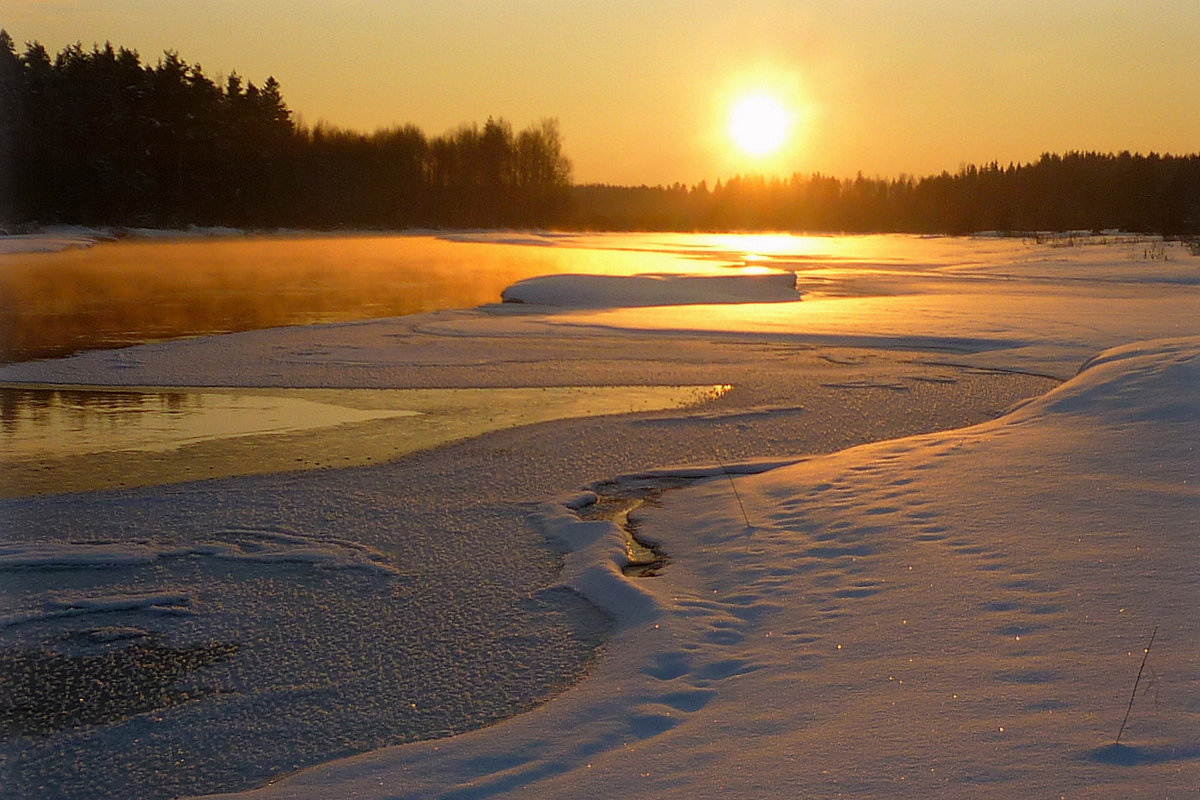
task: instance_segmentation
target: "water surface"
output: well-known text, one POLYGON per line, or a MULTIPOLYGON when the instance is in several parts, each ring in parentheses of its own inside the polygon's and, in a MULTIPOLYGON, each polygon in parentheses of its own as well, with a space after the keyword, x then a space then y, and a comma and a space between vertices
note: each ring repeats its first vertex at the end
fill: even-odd
POLYGON ((157 485, 203 479, 334 467, 341 468, 385 463, 403 455, 499 430, 554 420, 680 408, 718 398, 731 387, 722 385, 699 386, 594 386, 440 389, 250 389, 227 388, 111 389, 100 387, 9 387, 0 389, 0 497, 157 485))
MULTIPOLYGON (((11 252, 19 247, 0 248, 0 362, 22 361, 155 340, 270 327, 375 318, 499 302, 502 290, 521 279, 557 273, 616 275, 676 273, 729 275, 731 270, 758 272, 775 269, 806 273, 824 283, 831 269, 841 276, 849 269, 911 269, 955 259, 962 240, 898 236, 809 236, 786 234, 525 234, 461 233, 444 235, 286 234, 192 238, 133 238, 50 252, 11 252)), ((995 239, 987 247, 1011 249, 1015 242, 995 239)), ((982 243, 975 241, 971 252, 979 254, 982 243)))
POLYGON ((84 350, 181 337, 273 327, 385 317, 498 302, 503 289, 524 278, 562 272, 609 274, 702 271, 694 256, 741 259, 718 242, 679 242, 653 237, 612 241, 603 237, 537 236, 505 237, 460 235, 454 239, 420 235, 286 235, 177 239, 127 239, 51 253, 0 253, 0 363, 54 357, 84 350))

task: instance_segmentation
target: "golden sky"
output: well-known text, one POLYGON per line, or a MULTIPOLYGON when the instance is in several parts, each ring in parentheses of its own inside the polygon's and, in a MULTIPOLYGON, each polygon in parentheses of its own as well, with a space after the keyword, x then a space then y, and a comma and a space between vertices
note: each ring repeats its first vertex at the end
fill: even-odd
POLYGON ((412 122, 432 136, 464 123, 504 116, 519 129, 544 117, 558 117, 576 181, 630 184, 710 181, 745 172, 883 176, 954 171, 964 163, 1035 161, 1042 152, 1074 150, 1200 153, 1200 0, 510 0, 4 0, 0 23, 19 44, 36 39, 54 53, 74 41, 129 46, 151 63, 170 48, 215 79, 234 70, 258 84, 274 74, 290 107, 308 125, 322 120, 359 131, 412 122), (740 153, 728 138, 728 111, 750 92, 773 97, 790 112, 790 127, 782 149, 764 157, 740 153))

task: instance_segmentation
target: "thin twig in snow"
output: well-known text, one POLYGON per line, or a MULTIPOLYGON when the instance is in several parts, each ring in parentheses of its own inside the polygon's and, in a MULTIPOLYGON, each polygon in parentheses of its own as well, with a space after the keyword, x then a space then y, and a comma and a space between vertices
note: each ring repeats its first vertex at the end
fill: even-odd
POLYGON ((1142 662, 1136 677, 1126 713, 1115 741, 1113 745, 1118 745, 1126 725, 1136 694, 1137 688, 1139 683, 1151 648, 1159 626, 1155 626, 1149 641, 1144 651, 1142 662))
POLYGON ((730 485, 744 520, 747 530, 752 528, 745 508, 732 476, 728 470, 712 444, 706 441, 706 443, 730 485))

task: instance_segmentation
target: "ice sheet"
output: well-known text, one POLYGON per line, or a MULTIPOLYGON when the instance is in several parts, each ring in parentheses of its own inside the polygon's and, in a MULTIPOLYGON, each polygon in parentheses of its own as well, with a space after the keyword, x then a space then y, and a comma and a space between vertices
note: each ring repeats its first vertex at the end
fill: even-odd
MULTIPOLYGON (((87 354, 60 361, 4 367, 0 379, 121 385, 438 386, 587 385, 603 374, 607 381, 654 383, 734 372, 749 383, 759 370, 773 381, 754 400, 646 422, 644 449, 660 455, 659 467, 613 478, 603 451, 587 462, 595 479, 532 513, 542 533, 567 551, 559 581, 591 597, 618 620, 619 629, 589 679, 540 708, 474 732, 377 751, 309 769, 238 797, 867 797, 1186 796, 1199 782, 1196 603, 1197 441, 1200 259, 1172 246, 1165 262, 1122 241, 1067 248, 963 240, 942 243, 939 257, 812 264, 808 281, 822 296, 796 303, 613 309, 493 308, 357 324, 282 329, 87 354), (858 447, 828 455, 772 453, 772 461, 720 458, 719 445, 760 434, 763 425, 805 427, 812 392, 834 391, 849 415, 889 417, 889 397, 1010 369, 1071 379, 1059 389, 984 425, 858 447), (662 548, 669 561, 654 579, 624 576, 625 534, 614 521, 586 517, 587 500, 615 494, 653 499, 630 515, 639 537, 662 548), (676 446, 707 435, 711 467, 673 469, 658 437, 676 446), (1157 626, 1158 636, 1122 745, 1112 746, 1146 642, 1157 626), (838 375, 815 387, 806 373, 823 357, 838 375)), ((346 497, 365 485, 398 528, 409 498, 363 475, 336 478, 346 497)), ((480 504, 482 518, 519 501, 491 496, 486 480, 463 488, 462 505, 480 504)), ((495 469, 524 470, 512 449, 496 444, 495 469)), ((545 447, 568 448, 573 429, 547 427, 545 447)), ((287 482, 271 488, 272 509, 289 507, 287 482)), ((805 286, 800 254, 775 253, 774 263, 789 261, 805 286)), ((430 470, 454 477, 458 464, 429 460, 430 470)), ((185 492, 149 504, 208 500, 185 492)), ((752 440, 766 453, 770 436, 752 440)))
MULTIPOLYGON (((610 653, 589 682, 535 712, 471 734, 379 752, 308 771, 243 797, 579 797, 804 796, 808 797, 1051 796, 1184 797, 1200 776, 1200 752, 1193 738, 1200 706, 1193 644, 1200 635, 1194 528, 1200 516, 1195 409, 1200 407, 1200 337, 1110 350, 1062 388, 994 422, 964 430, 876 444, 736 478, 737 496, 720 470, 695 487, 670 492, 637 516, 640 533, 672 554, 660 577, 636 582, 620 575, 620 535, 613 524, 579 519, 579 495, 545 507, 539 520, 549 534, 573 546, 563 577, 622 620, 610 653), (1153 696, 1140 695, 1122 745, 1113 746, 1129 691, 1151 631, 1157 628, 1153 696)), ((625 480, 680 477, 667 471, 625 480)))

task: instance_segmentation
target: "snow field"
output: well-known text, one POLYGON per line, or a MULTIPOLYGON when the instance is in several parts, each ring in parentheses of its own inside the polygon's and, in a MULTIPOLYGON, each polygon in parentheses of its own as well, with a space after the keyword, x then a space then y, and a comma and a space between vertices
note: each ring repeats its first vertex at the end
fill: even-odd
MULTIPOLYGON (((725 475, 718 469, 691 487, 666 492, 633 515, 640 534, 666 547, 671 563, 656 579, 630 580, 620 576, 621 536, 609 523, 580 520, 569 511, 590 499, 576 495, 546 509, 538 519, 551 536, 576 547, 563 579, 620 617, 619 632, 594 676, 581 686, 534 712, 452 740, 420 743, 311 770, 250 795, 256 797, 482 797, 953 796, 958 797, 1071 796, 1186 797, 1200 776, 1198 654, 1194 523, 1200 516, 1195 449, 1200 435, 1183 409, 1200 406, 1200 337, 1112 350, 1063 387, 999 420, 964 430, 870 445, 734 478, 752 524, 747 530, 725 475), (1111 748, 1145 642, 1156 625, 1152 689, 1139 697, 1120 752, 1111 748)), ((680 476, 666 471, 627 478, 646 486, 680 476)))
MULTIPOLYGON (((598 471, 591 484, 523 516, 567 552, 559 580, 614 615, 617 629, 588 679, 541 707, 475 731, 371 752, 301 771, 238 797, 915 797, 1191 797, 1200 781, 1196 526, 1199 516, 1196 408, 1200 408, 1200 260, 1175 249, 1168 261, 1147 261, 1124 243, 1050 249, 998 240, 921 241, 911 237, 869 259, 820 259, 774 251, 771 266, 794 270, 803 301, 640 306, 612 286, 581 279, 538 284, 539 302, 362 323, 272 330, 110 351, 0 369, 2 380, 128 385, 517 386, 714 383, 713 371, 788 369, 823 358, 848 370, 819 385, 797 374, 795 395, 637 423, 649 434, 677 428, 673 448, 700 423, 712 438, 759 436, 757 425, 808 422, 806 392, 838 391, 851 419, 879 414, 888 393, 905 394, 922 382, 961 380, 973 370, 1020 370, 1069 380, 1058 389, 981 426, 865 445, 828 455, 749 461, 673 469, 669 449, 647 440, 661 467, 615 478, 598 471), (656 578, 624 576, 626 533, 614 522, 585 517, 589 502, 613 492, 645 496, 629 520, 640 539, 658 544, 669 559, 656 578), (1120 749, 1112 747, 1146 641, 1156 626, 1159 634, 1120 749)), ((246 514, 268 483, 236 484, 255 498, 222 513, 246 514)), ((469 491, 495 514, 502 506, 483 482, 469 491)), ((495 469, 524 470, 511 452, 497 452, 495 469)), ((279 486, 272 499, 287 508, 288 487, 279 486)), ((546 429, 569 442, 570 425, 546 429)))

